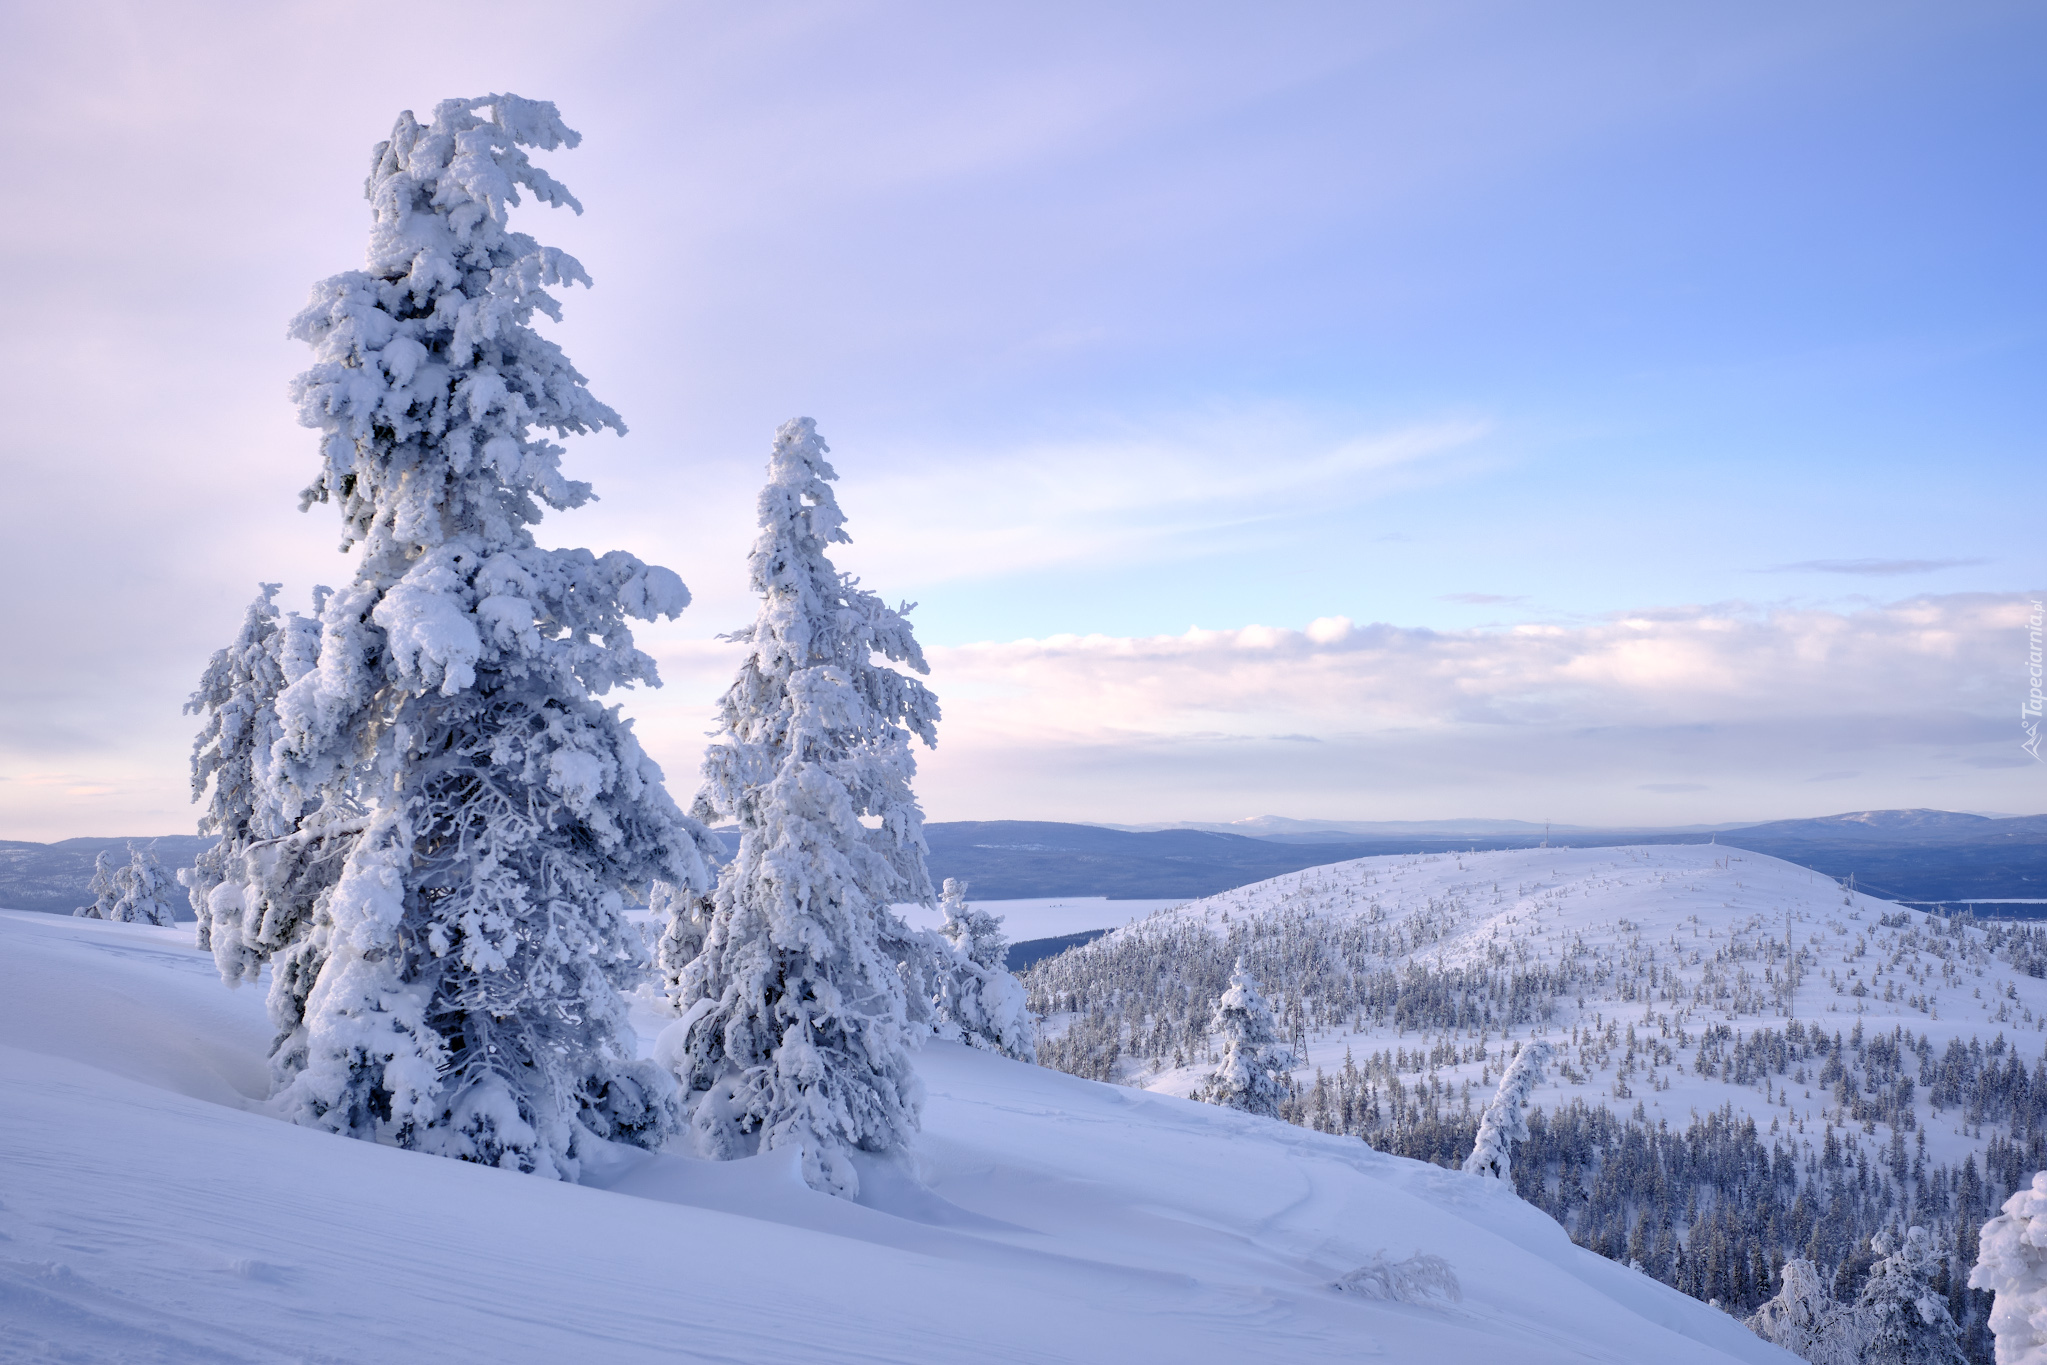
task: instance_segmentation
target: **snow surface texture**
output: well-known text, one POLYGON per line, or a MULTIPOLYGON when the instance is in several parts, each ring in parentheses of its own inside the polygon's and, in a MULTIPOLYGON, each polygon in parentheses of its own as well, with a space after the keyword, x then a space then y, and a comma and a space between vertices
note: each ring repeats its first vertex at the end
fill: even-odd
MULTIPOLYGON (((1493 1044, 1481 1059, 1473 1038, 1452 1058, 1428 1064, 1445 1085, 1491 1088, 1502 1066, 1498 1043, 1542 1037, 1557 1049, 1545 1078, 1531 1090, 1531 1104, 1551 1109, 1576 1097, 1626 1115, 1637 1105, 1675 1125, 1730 1103, 1760 1123, 1818 1135, 1836 1101, 1823 1085, 1723 1080, 1718 1062, 1727 1045, 1705 1035, 1714 1026, 1780 1029, 1792 1018, 1833 1031, 1906 1029, 1929 1038, 1936 1058, 1950 1040, 2006 1038, 2036 1056, 2047 1028, 2047 984, 1990 953, 1983 929, 1963 929, 1871 897, 1845 893, 1831 878, 1779 860, 1709 844, 1374 857, 1324 866, 1161 911, 1074 954, 1112 951, 1117 939, 1184 923, 1206 925, 1219 939, 1246 916, 1327 920, 1380 932, 1387 966, 1574 968, 1572 991, 1541 1023, 1492 1030, 1493 1044)), ((1306 1027, 1297 1079, 1340 1069, 1346 1054, 1429 1046, 1428 1036, 1346 1020, 1324 1027, 1306 1027)), ((1983 1147, 1951 1106, 1939 1111, 1923 1086, 1913 1099, 1930 1160, 1957 1163, 1983 1147)), ((1207 1062, 1160 1069, 1126 1056, 1116 1078, 1169 1094, 1188 1095, 1207 1079, 1207 1062)), ((1068 1021, 1047 1019, 1048 1034, 1068 1021)))
MULTIPOLYGON (((720 726, 706 754, 694 815, 738 826, 739 850, 720 871, 697 955, 686 964, 663 958, 682 1017, 663 1040, 659 1056, 683 1084, 692 1135, 701 1154, 729 1159, 792 1148, 811 1187, 851 1196, 861 1184, 853 1154, 899 1151, 917 1127, 920 1098, 907 1052, 935 1022, 932 1005, 954 954, 943 938, 910 929, 888 909, 895 900, 932 900, 921 811, 914 800, 912 736, 934 746, 940 707, 927 687, 895 666, 929 672, 903 607, 894 609, 831 565, 828 547, 851 540, 831 486, 836 477, 811 418, 798 418, 778 429, 759 503, 760 532, 750 557, 750 585, 762 600, 754 625, 729 637, 749 645, 733 683, 720 700, 720 726)), ((679 926, 663 936, 664 945, 687 937, 679 926)))
POLYGON ((662 1142, 679 1121, 677 1089, 662 1070, 630 1054, 621 991, 641 975, 641 942, 622 916, 621 888, 654 880, 704 890, 710 837, 676 808, 620 712, 596 700, 612 688, 659 680, 625 622, 677 616, 690 598, 675 574, 622 553, 540 549, 532 531, 543 512, 587 503, 591 487, 562 477, 558 437, 624 427, 533 319, 561 317, 550 287, 589 282, 575 259, 508 226, 523 192, 550 206, 580 206, 526 151, 577 145, 552 104, 498 95, 442 102, 423 126, 407 111, 371 158, 369 267, 322 280, 290 331, 314 349, 314 364, 294 382, 301 423, 320 432, 321 471, 302 501, 335 504, 358 558, 348 587, 314 592, 314 617, 279 617, 266 585, 234 642, 211 660, 190 707, 205 717, 192 762, 195 794, 208 796, 201 831, 223 836, 187 878, 199 928, 230 985, 271 972, 274 1104, 304 1125, 573 1180, 588 1141, 662 1142))
MULTIPOLYGON (((1428 1360, 1434 1364, 1792 1362, 1732 1319, 1577 1247, 1499 1183, 1373 1153, 1361 1144, 1182 1100, 1077 1080, 963 1047, 932 1043, 915 1060, 928 1094, 922 1131, 903 1163, 865 1162, 859 1203, 809 1191, 791 1150, 725 1163, 608 1145, 576 1186, 344 1139, 261 1116, 271 1030, 256 992, 226 992, 185 931, 0 912, 0 1357, 202 1362, 571 1361, 1127 1362, 1428 1360), (1441 1259, 1462 1287, 1463 1301, 1400 1302, 1332 1288, 1390 1245, 1441 1259)), ((643 1035, 668 1022, 644 1010, 635 1021, 643 1035)))

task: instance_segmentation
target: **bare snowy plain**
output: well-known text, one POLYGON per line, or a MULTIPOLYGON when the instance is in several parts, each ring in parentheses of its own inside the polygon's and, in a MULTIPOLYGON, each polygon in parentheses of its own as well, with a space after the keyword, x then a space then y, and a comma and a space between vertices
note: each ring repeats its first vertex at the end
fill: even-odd
MULTIPOLYGON (((1501 1042, 1543 1037, 1558 1055, 1531 1104, 1553 1110, 1574 1098, 1679 1124, 1730 1103, 1772 1134, 1782 1127, 1815 1141, 1838 1101, 1824 1084, 1767 1076, 1745 1085, 1723 1078, 1716 1060, 1727 1048, 1707 1032, 1719 1025, 1745 1034, 1797 1020, 1826 1031, 1924 1035, 1936 1056, 1953 1040, 2006 1038, 2030 1062, 2047 1042, 2047 983, 1990 952, 1986 933, 1841 888, 1833 879, 1778 859, 1709 844, 1582 849, 1562 848, 1376 857, 1313 868, 1152 914, 1124 935, 1199 923, 1222 935, 1232 921, 1293 915, 1381 926, 1394 946, 1384 963, 1449 968, 1576 965, 1579 988, 1543 1022, 1447 1039, 1384 1025, 1311 1029, 1297 1075, 1304 1081, 1375 1052, 1403 1050, 1447 1087, 1469 1085, 1481 1105, 1501 1073, 1501 1042)), ((1931 1090, 1920 1090, 1915 1114, 1931 1160, 1957 1163, 1983 1146, 1952 1108, 1936 1110, 1931 1090)), ((1207 1077, 1199 1062, 1178 1068, 1126 1063, 1119 1080, 1185 1096, 1207 1077)), ((1115 934, 1082 951, 1113 952, 1115 934)))
MULTIPOLYGON (((1315 1360, 1791 1362, 1727 1316, 1570 1244, 1557 1226, 1495 1182, 1374 1153, 1362 1144, 1158 1094, 1095 1083, 944 1044, 919 1054, 928 1097, 922 1134, 906 1163, 865 1168, 859 1204, 810 1192, 785 1155, 722 1164, 622 1149, 591 1184, 573 1186, 311 1132, 262 1114, 268 1027, 257 990, 225 990, 183 926, 173 930, 0 911, 0 1359, 107 1361, 1104 1361, 1315 1360), (1462 1284, 1460 1301, 1387 1302, 1330 1287, 1381 1250, 1442 1256, 1462 1284)), ((668 1020, 644 1003, 635 1022, 648 1039, 668 1020)), ((1557 915, 1540 892, 1515 913, 1557 915)))

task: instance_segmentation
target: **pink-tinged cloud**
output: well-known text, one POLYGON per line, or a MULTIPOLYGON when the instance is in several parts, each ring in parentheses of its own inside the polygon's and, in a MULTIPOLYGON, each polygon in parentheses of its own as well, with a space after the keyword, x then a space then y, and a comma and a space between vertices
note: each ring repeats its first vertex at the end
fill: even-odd
POLYGON ((2014 597, 1960 595, 1919 598, 1852 612, 1697 607, 1635 613, 1587 623, 1444 632, 1320 619, 1302 631, 1258 626, 1144 638, 1068 636, 932 650, 933 680, 948 708, 939 751, 925 761, 924 795, 934 814, 952 818, 1226 819, 1266 810, 1335 819, 1478 815, 1656 823, 1778 815, 1790 785, 1856 768, 1862 776, 1809 798, 1823 804, 2024 807, 2035 773, 1997 760, 2016 753, 2027 605, 2014 597))

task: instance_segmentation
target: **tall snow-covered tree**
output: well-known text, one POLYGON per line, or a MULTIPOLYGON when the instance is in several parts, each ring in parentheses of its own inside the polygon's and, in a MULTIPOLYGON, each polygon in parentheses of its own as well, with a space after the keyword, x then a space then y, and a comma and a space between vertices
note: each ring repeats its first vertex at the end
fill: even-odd
POLYGON ((1981 1230, 1978 1258, 1968 1277, 1968 1286, 1994 1294, 1989 1320, 1998 1365, 2040 1365, 2047 1360, 2047 1172, 2040 1172, 2002 1204, 2001 1212, 1987 1221, 1981 1230))
POLYGON ((722 699, 719 737, 707 753, 696 815, 737 824, 740 848, 719 875, 702 950, 685 967, 676 999, 685 1014, 658 1049, 685 1086, 697 1149, 719 1159, 784 1148, 800 1149, 803 1177, 815 1189, 850 1196, 859 1188, 850 1153, 898 1150, 917 1129, 922 1095, 908 1056, 916 1035, 904 969, 920 974, 918 939, 889 908, 893 903, 931 900, 921 813, 912 795, 912 736, 933 745, 940 708, 927 687, 895 666, 928 671, 906 616, 833 567, 827 549, 849 540, 831 484, 836 476, 810 418, 779 428, 759 504, 761 532, 750 557, 751 584, 762 600, 755 625, 731 637, 747 645, 736 679, 722 699))
POLYGON ((1861 1341, 1861 1360, 1868 1365, 1967 1365, 1961 1331, 1932 1280, 1942 1261, 1926 1229, 1914 1226, 1897 1238, 1887 1231, 1878 1234, 1873 1245, 1879 1257, 1861 1291, 1855 1307, 1861 1341))
POLYGON ((150 846, 129 844, 129 858, 124 864, 106 849, 98 855, 89 889, 95 893, 95 904, 74 911, 75 916, 121 922, 167 926, 175 922, 171 888, 173 881, 150 846))
POLYGON ((208 718, 195 767, 229 851, 192 884, 210 908, 210 936, 230 980, 252 976, 266 953, 290 952, 273 977, 275 1107, 301 1124, 498 1166, 573 1179, 590 1136, 652 1145, 674 1131, 677 1095, 661 1068, 635 1060, 618 989, 644 969, 644 951, 622 916, 621 888, 661 879, 679 887, 707 887, 702 829, 678 811, 622 716, 596 699, 616 686, 659 681, 625 621, 676 616, 689 598, 677 576, 622 553, 539 549, 531 529, 546 508, 576 508, 592 490, 561 475, 558 437, 624 427, 555 345, 533 329, 534 313, 561 316, 549 287, 589 282, 576 260, 509 227, 524 192, 551 206, 581 207, 525 150, 577 145, 551 104, 495 94, 441 103, 425 125, 406 112, 374 154, 365 192, 374 213, 366 268, 325 279, 290 329, 316 356, 294 385, 302 422, 321 432, 322 468, 301 503, 337 503, 357 566, 351 584, 319 601, 317 642, 277 624, 265 598, 194 700, 208 718), (237 950, 221 954, 230 920, 237 950))
POLYGON ((1209 1102, 1264 1116, 1277 1117, 1290 1088, 1289 1077, 1295 1058, 1280 1038, 1277 1022, 1254 977, 1239 957, 1228 986, 1218 1002, 1211 1027, 1223 1039, 1222 1057, 1199 1095, 1209 1102))
POLYGON ((1029 1008, 1026 991, 1007 967, 1008 940, 1002 931, 1002 918, 967 904, 964 884, 949 878, 944 881, 939 901, 945 917, 940 933, 949 949, 938 962, 935 1031, 943 1036, 1028 1062, 1036 1062, 1036 1020, 1029 1008))
POLYGON ((1552 1050, 1546 1042, 1532 1041, 1524 1045, 1500 1081, 1495 1096, 1483 1112, 1473 1151, 1464 1164, 1465 1171, 1503 1180, 1511 1180, 1512 1144, 1530 1136, 1524 1111, 1535 1086, 1540 1083, 1552 1050))

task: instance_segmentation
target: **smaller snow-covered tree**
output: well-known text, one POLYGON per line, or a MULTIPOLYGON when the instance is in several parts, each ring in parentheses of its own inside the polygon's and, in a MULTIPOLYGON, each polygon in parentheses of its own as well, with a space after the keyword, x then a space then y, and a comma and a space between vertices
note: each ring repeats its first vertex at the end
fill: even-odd
POLYGON ((94 903, 74 910, 73 917, 111 919, 111 911, 119 898, 119 874, 125 869, 115 861, 111 850, 102 849, 96 857, 94 873, 87 888, 95 897, 94 903))
POLYGON ((1026 1062, 1036 1061, 1036 1020, 1029 1009, 1026 991, 1006 966, 1008 942, 1002 931, 1002 917, 971 907, 965 900, 965 884, 950 878, 944 881, 940 903, 945 916, 936 964, 938 975, 934 1032, 1026 1062))
POLYGON ((1998 1365, 2036 1365, 2047 1360, 2047 1171, 2034 1174, 2028 1187, 2015 1192, 1981 1230, 1979 1257, 1968 1278, 1969 1287, 1994 1293, 1989 1319, 1998 1365))
POLYGON ((684 971, 703 949, 712 899, 707 893, 657 880, 650 887, 648 904, 653 922, 662 928, 654 951, 662 988, 671 991, 679 987, 684 971))
POLYGON ((749 646, 723 700, 719 740, 707 751, 697 815, 737 825, 740 847, 719 875, 701 949, 682 970, 674 996, 684 1015, 656 1049, 685 1087, 692 1135, 701 1153, 724 1160, 787 1147, 800 1151, 803 1177, 813 1188, 851 1198, 859 1188, 851 1153, 900 1151, 917 1129, 922 1093, 908 1053, 929 1030, 928 939, 908 929, 890 905, 931 899, 921 812, 913 798, 911 738, 935 745, 939 705, 913 673, 929 671, 906 616, 831 565, 828 547, 850 540, 831 483, 836 477, 810 418, 783 424, 771 453, 750 577, 762 603, 754 626, 731 637, 749 646))
POLYGON ((1530 1136, 1524 1110, 1536 1085, 1540 1083, 1551 1052, 1549 1044, 1537 1041, 1524 1045, 1500 1081, 1495 1096, 1483 1112, 1474 1148, 1464 1164, 1465 1171, 1510 1182, 1512 1144, 1530 1136))
POLYGON ((1815 1365, 1855 1365, 1859 1359, 1861 1335, 1856 1311, 1837 1302, 1812 1261, 1796 1257, 1783 1264, 1779 1294, 1762 1304, 1745 1324, 1759 1336, 1815 1365))
POLYGON ((75 916, 122 922, 169 926, 175 919, 171 898, 173 881, 151 848, 130 843, 128 863, 119 863, 110 851, 102 851, 96 860, 95 873, 88 887, 97 896, 94 904, 74 911, 75 916))
POLYGON ((270 1009, 281 1034, 298 1027, 306 993, 325 953, 315 941, 319 906, 330 891, 362 821, 355 811, 326 811, 312 795, 297 816, 286 817, 274 786, 273 750, 282 732, 276 705, 282 690, 318 666, 319 614, 329 590, 316 588, 311 618, 294 612, 281 617, 273 601, 279 584, 262 584, 233 643, 214 653, 185 711, 204 717, 191 760, 192 797, 204 803, 198 827, 218 840, 178 875, 195 913, 197 945, 212 951, 224 981, 232 985, 257 980, 265 962, 281 959, 270 1009))
POLYGON ((1868 1365, 1967 1365, 1960 1330, 1950 1313, 1944 1296, 1937 1292, 1932 1281, 1941 1261, 1925 1228, 1912 1227, 1896 1240, 1888 1231, 1879 1233, 1873 1244, 1880 1258, 1859 1295, 1855 1310, 1862 1347, 1860 1359, 1868 1365))
POLYGON ((1221 1035, 1224 1044, 1221 1060, 1198 1096, 1209 1102, 1263 1116, 1278 1117, 1280 1104, 1289 1091, 1294 1057, 1281 1041, 1273 1013, 1253 977, 1239 957, 1226 990, 1217 1005, 1212 1028, 1221 1035))
POLYGON ((972 907, 966 900, 967 883, 948 877, 943 883, 940 900, 944 921, 940 931, 950 942, 978 966, 995 970, 1006 970, 1008 939, 1002 931, 1003 918, 972 907))

